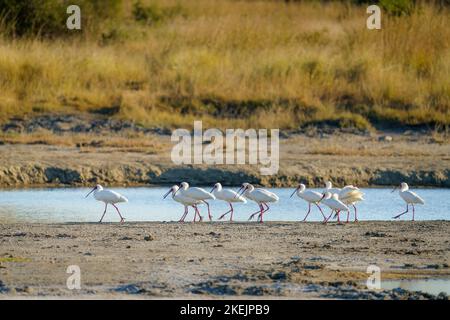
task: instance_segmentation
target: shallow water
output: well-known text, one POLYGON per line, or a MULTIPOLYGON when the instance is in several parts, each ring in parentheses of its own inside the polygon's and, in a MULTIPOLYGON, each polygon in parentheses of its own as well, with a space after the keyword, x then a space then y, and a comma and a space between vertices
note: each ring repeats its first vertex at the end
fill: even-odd
MULTIPOLYGON (((83 198, 91 190, 87 188, 47 188, 40 189, 0 190, 0 221, 23 222, 94 222, 99 220, 104 208, 104 204, 95 200, 92 196, 83 198)), ((174 201, 169 197, 163 201, 162 197, 167 191, 168 187, 140 187, 138 188, 112 188, 116 191, 124 195, 129 199, 129 203, 119 203, 119 208, 127 221, 177 221, 181 216, 184 210, 182 205, 174 201)), ((363 189, 366 200, 358 204, 358 219, 363 220, 390 220, 395 215, 405 210, 406 205, 396 192, 391 194, 391 189, 363 189)), ((416 206, 416 220, 447 220, 450 216, 450 189, 414 189, 425 200, 426 204, 416 206)), ((279 188, 269 189, 280 197, 280 202, 270 205, 272 209, 263 216, 266 221, 297 221, 303 219, 308 209, 306 202, 296 196, 290 198, 293 189, 279 188)), ((238 221, 246 221, 251 213, 257 210, 258 206, 250 201, 246 204, 238 203, 234 205, 235 209, 234 219, 238 221)), ((217 218, 228 209, 228 205, 221 201, 210 201, 213 217, 217 218)), ((104 221, 118 221, 118 216, 113 207, 109 206, 104 221)), ((316 221, 322 221, 322 216, 314 205, 307 220, 316 221)), ((206 206, 201 205, 200 210, 205 219, 207 218, 206 206)), ((411 220, 411 213, 403 215, 401 220, 411 220)), ((191 220, 193 216, 193 211, 191 207, 187 220, 191 220)), ((322 206, 324 211, 328 215, 330 210, 322 206)), ((353 219, 353 210, 350 218, 353 219)), ((344 213, 341 218, 346 218, 344 213)))
POLYGON ((445 294, 450 295, 450 279, 416 279, 412 280, 390 280, 382 281, 381 284, 382 289, 389 290, 393 289, 398 288, 404 289, 410 291, 423 291, 421 292, 437 295, 442 292, 447 293, 445 294))

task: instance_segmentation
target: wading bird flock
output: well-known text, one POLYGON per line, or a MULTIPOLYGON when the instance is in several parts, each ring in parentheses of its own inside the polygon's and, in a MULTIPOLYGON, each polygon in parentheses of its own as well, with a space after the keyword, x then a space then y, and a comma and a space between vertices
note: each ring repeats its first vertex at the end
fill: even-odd
MULTIPOLYGON (((184 206, 184 213, 178 222, 184 222, 189 211, 189 207, 194 208, 194 215, 193 222, 199 221, 203 221, 198 205, 205 204, 207 207, 208 217, 211 222, 213 218, 208 200, 219 200, 227 202, 231 208, 217 219, 222 220, 229 213, 231 222, 233 218, 234 209, 232 204, 238 202, 245 203, 250 200, 256 203, 259 207, 258 211, 251 214, 248 220, 252 220, 255 215, 258 215, 257 219, 261 224, 263 221, 263 215, 271 209, 268 204, 278 202, 279 198, 277 195, 263 188, 255 188, 251 183, 243 183, 237 192, 230 189, 224 189, 220 183, 216 183, 213 187, 210 192, 198 187, 190 187, 187 182, 182 182, 181 184, 172 186, 169 190, 163 197, 164 200, 171 194, 172 199, 184 206)), ((308 210, 302 222, 306 220, 311 211, 312 205, 318 208, 323 217, 323 223, 327 223, 332 217, 337 218, 337 222, 341 224, 340 213, 347 212, 346 224, 350 218, 350 207, 354 208, 354 221, 358 222, 356 203, 364 200, 362 191, 353 185, 349 185, 342 188, 333 188, 332 183, 328 180, 322 193, 306 189, 305 184, 300 184, 291 195, 291 199, 295 194, 300 198, 304 200, 308 203, 308 210), (330 214, 327 218, 320 205, 322 204, 332 210, 330 214)), ((111 204, 116 210, 119 215, 121 224, 125 220, 116 205, 121 202, 128 202, 127 198, 116 192, 109 190, 105 190, 101 185, 97 185, 85 196, 88 197, 92 192, 95 199, 104 203, 105 207, 103 214, 99 222, 101 223, 105 215, 108 204, 111 204)), ((415 210, 414 204, 425 204, 424 200, 414 192, 410 191, 407 183, 402 182, 400 186, 399 196, 406 202, 406 210, 392 218, 397 219, 409 212, 409 206, 412 205, 412 220, 414 222, 415 210)), ((396 187, 391 191, 393 192, 398 188, 396 187)))

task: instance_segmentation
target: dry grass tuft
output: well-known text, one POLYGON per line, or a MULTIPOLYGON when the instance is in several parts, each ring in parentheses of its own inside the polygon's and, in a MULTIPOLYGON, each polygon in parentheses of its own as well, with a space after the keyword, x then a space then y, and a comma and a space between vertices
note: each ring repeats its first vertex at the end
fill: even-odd
MULTIPOLYGON (((92 112, 107 107, 116 107, 118 111, 113 117, 133 120, 147 126, 186 127, 192 126, 193 119, 203 119, 208 126, 223 127, 263 127, 296 128, 300 125, 326 122, 365 129, 383 122, 393 125, 446 126, 450 125, 450 29, 448 25, 450 15, 448 6, 440 10, 432 4, 426 3, 408 16, 394 17, 383 15, 383 31, 370 31, 365 28, 365 7, 336 2, 302 2, 286 3, 279 1, 160 1, 151 1, 153 10, 134 18, 132 4, 126 4, 122 23, 101 26, 99 33, 80 38, 72 37, 57 40, 13 39, 1 35, 3 26, 0 22, 0 118, 5 119, 15 115, 55 112, 92 112), (157 14, 158 23, 147 23, 153 14, 157 14)), ((150 1, 143 1, 143 6, 149 6, 150 1)))

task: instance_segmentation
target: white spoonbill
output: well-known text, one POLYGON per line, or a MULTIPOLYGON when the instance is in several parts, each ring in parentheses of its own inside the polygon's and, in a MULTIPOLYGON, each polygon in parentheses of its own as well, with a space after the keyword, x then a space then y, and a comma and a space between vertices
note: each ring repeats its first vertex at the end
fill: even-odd
MULTIPOLYGON (((357 202, 362 201, 364 200, 363 195, 365 194, 355 187, 356 189, 348 189, 349 191, 346 190, 347 186, 341 190, 341 191, 338 196, 339 200, 342 201, 345 205, 350 206, 350 205, 354 208, 355 216, 355 222, 358 222, 357 215, 357 209, 355 205, 357 202)), ((347 222, 348 224, 349 220, 350 211, 347 211, 347 222)))
POLYGON ((307 218, 311 210, 311 204, 315 204, 322 214, 325 222, 326 218, 326 217, 318 203, 322 200, 323 196, 321 193, 310 190, 306 190, 306 186, 303 184, 299 184, 299 185, 294 191, 291 195, 291 198, 295 193, 299 197, 307 202, 308 202, 308 211, 305 217, 302 221, 306 221, 307 218))
POLYGON ((200 200, 207 205, 208 211, 209 220, 211 221, 212 220, 212 216, 210 212, 210 208, 209 203, 205 201, 210 199, 214 200, 215 199, 214 195, 201 188, 195 187, 190 187, 188 183, 183 181, 180 185, 180 189, 176 193, 181 193, 182 196, 196 200, 200 200))
MULTIPOLYGON (((420 196, 413 192, 409 190, 409 187, 407 183, 403 182, 402 182, 400 186, 399 196, 407 203, 406 211, 392 218, 397 219, 401 216, 407 213, 409 209, 409 206, 411 203, 413 212, 412 215, 412 221, 414 221, 415 210, 414 205, 415 204, 425 204, 425 202, 420 196)), ((399 187, 395 187, 392 191, 393 192, 399 187)))
POLYGON ((254 186, 248 183, 244 183, 238 191, 238 195, 243 195, 247 198, 257 203, 260 209, 260 210, 252 214, 249 218, 250 221, 255 215, 259 213, 258 217, 260 222, 263 223, 263 214, 270 209, 267 203, 274 203, 278 201, 279 197, 275 194, 267 190, 260 188, 254 188, 254 186))
POLYGON ((123 223, 125 219, 122 216, 116 204, 122 202, 128 202, 128 199, 122 195, 114 191, 110 190, 105 190, 101 185, 97 185, 84 197, 87 198, 93 191, 94 195, 94 198, 98 201, 104 202, 105 204, 105 208, 102 216, 99 222, 100 223, 101 223, 106 213, 107 208, 108 204, 111 204, 117 211, 120 217, 120 222, 123 223))
POLYGON ((224 189, 221 184, 222 183, 216 183, 212 189, 211 192, 216 198, 216 199, 224 201, 228 203, 230 207, 230 210, 221 215, 218 220, 220 220, 229 213, 231 213, 230 216, 230 221, 233 221, 233 214, 234 210, 232 204, 232 203, 239 202, 245 203, 247 202, 245 198, 243 196, 239 196, 235 191, 228 189, 224 189))
POLYGON ((338 220, 338 223, 342 223, 340 221, 339 215, 340 211, 348 211, 349 209, 343 202, 339 200, 338 195, 339 194, 330 194, 332 193, 327 191, 323 196, 323 198, 320 203, 322 203, 329 207, 332 211, 330 215, 324 222, 325 223, 329 220, 335 210, 338 220))
POLYGON ((172 199, 175 201, 180 203, 184 205, 184 213, 179 222, 184 222, 186 217, 188 213, 188 207, 190 206, 194 208, 194 217, 193 222, 197 222, 196 221, 197 214, 199 217, 199 221, 202 221, 202 218, 197 207, 198 204, 203 203, 201 200, 197 200, 186 197, 177 192, 179 190, 179 186, 177 185, 173 185, 169 190, 163 197, 164 200, 169 194, 172 194, 172 199))

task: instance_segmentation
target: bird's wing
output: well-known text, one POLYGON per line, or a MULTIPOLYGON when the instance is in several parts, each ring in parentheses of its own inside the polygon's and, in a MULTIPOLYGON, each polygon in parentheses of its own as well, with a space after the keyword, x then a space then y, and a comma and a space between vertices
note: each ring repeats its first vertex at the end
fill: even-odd
POLYGON ((406 194, 410 200, 415 202, 418 203, 425 204, 425 202, 423 198, 422 198, 414 192, 410 191, 409 190, 406 194))
POLYGON ((279 200, 279 197, 275 194, 267 190, 258 188, 254 190, 263 195, 269 199, 271 199, 277 201, 279 200))
POLYGON ((308 201, 313 201, 315 202, 321 200, 323 195, 318 192, 310 190, 307 191, 303 193, 303 198, 308 201))
POLYGON ((340 191, 338 194, 339 194, 339 198, 343 198, 347 196, 346 195, 355 191, 359 191, 359 189, 355 187, 351 186, 347 186, 345 187, 341 190, 340 191))
POLYGON ((339 199, 342 201, 349 201, 353 199, 355 199, 362 200, 363 194, 361 191, 357 190, 350 190, 342 194, 339 195, 339 199))
POLYGON ((96 193, 96 195, 95 195, 97 200, 112 203, 122 202, 126 202, 128 201, 125 197, 118 193, 114 191, 110 190, 103 190, 101 191, 96 193))
POLYGON ((215 199, 215 196, 212 194, 201 188, 193 187, 189 188, 185 191, 186 196, 190 197, 190 198, 202 200, 207 199, 215 199))
POLYGON ((245 203, 248 201, 242 196, 236 196, 238 195, 237 192, 234 191, 229 189, 223 189, 222 191, 221 200, 229 201, 234 202, 241 202, 245 203))

